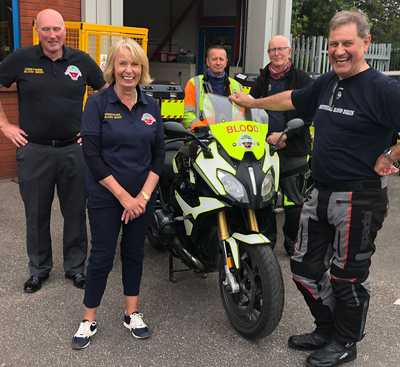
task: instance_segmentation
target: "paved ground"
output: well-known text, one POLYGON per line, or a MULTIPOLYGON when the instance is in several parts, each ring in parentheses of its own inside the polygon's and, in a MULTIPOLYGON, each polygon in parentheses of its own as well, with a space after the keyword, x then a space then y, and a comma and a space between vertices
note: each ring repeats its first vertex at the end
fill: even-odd
MULTIPOLYGON (((118 259, 110 276, 103 304, 98 313, 99 331, 88 350, 75 352, 70 349, 70 339, 78 324, 82 308, 82 291, 76 289, 64 279, 62 265, 60 210, 55 202, 52 224, 52 234, 54 245, 54 269, 49 279, 38 293, 29 296, 23 293, 22 286, 27 277, 24 239, 25 231, 22 206, 17 185, 10 181, 1 181, 0 189, 0 367, 19 366, 99 366, 227 366, 231 367, 242 366, 264 367, 303 366, 306 354, 289 350, 286 343, 290 334, 312 329, 312 321, 300 296, 289 278, 288 261, 281 248, 276 249, 282 266, 286 288, 285 310, 281 323, 272 335, 256 342, 246 341, 231 328, 222 308, 215 274, 204 280, 191 273, 181 274, 179 284, 171 284, 167 279, 167 256, 146 247, 145 270, 142 291, 144 313, 154 331, 154 336, 148 341, 134 340, 122 325, 121 318, 122 303, 120 273, 121 269, 118 259)), ((383 229, 379 234, 372 272, 372 284, 373 294, 367 326, 367 335, 359 347, 359 359, 345 366, 380 367, 396 367, 400 365, 400 307, 393 304, 400 298, 400 248, 398 239, 400 219, 400 177, 395 177, 390 180, 391 209, 383 229)))

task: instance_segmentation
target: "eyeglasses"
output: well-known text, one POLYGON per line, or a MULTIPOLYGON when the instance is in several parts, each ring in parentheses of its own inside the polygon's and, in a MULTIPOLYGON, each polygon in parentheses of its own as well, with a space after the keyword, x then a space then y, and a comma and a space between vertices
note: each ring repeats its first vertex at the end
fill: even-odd
POLYGON ((290 48, 291 47, 285 46, 287 47, 279 47, 268 49, 268 53, 271 53, 282 52, 290 48))

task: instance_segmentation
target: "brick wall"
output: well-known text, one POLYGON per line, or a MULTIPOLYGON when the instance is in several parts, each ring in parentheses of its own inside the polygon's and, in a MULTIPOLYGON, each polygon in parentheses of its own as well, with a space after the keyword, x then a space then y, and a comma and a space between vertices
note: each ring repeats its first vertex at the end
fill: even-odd
POLYGON ((46 1, 40 0, 20 0, 20 16, 21 38, 21 45, 24 46, 32 44, 32 26, 34 18, 39 11, 47 8, 51 8, 57 10, 62 14, 65 21, 81 21, 81 0, 50 0, 46 1))
MULTIPOLYGON (((15 146, 6 138, 0 132, 0 178, 9 177, 15 177, 16 167, 15 154, 16 150, 15 146)), ((2 104, 4 110, 9 121, 14 124, 18 124, 18 118, 17 95, 15 85, 8 89, 4 88, 0 88, 0 100, 2 104)))
MULTIPOLYGON (((65 21, 81 21, 81 0, 50 0, 46 1, 40 0, 21 0, 19 3, 20 16, 21 46, 27 46, 32 44, 32 26, 35 15, 41 10, 48 8, 52 8, 60 12, 63 16, 65 21)), ((0 133, 0 178, 12 177, 16 176, 15 146, 11 143, 0 133)), ((15 85, 8 89, 0 88, 0 100, 7 116, 11 123, 18 124, 18 116, 17 95, 15 85)))

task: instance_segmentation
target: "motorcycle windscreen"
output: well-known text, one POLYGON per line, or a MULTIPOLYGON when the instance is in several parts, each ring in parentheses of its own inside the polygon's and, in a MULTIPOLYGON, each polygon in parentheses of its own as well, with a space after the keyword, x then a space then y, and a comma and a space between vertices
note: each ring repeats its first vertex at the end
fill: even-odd
POLYGON ((204 114, 212 134, 230 156, 235 159, 242 160, 246 152, 252 152, 256 159, 258 160, 264 157, 266 136, 268 131, 268 117, 264 110, 255 109, 247 110, 232 103, 227 97, 210 94, 206 94, 204 98, 204 114))

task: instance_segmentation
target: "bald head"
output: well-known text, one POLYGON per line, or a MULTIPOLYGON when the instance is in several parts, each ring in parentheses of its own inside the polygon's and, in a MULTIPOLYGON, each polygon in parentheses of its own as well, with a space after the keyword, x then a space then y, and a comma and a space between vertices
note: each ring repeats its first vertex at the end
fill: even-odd
POLYGON ((37 14, 36 19, 36 28, 41 27, 42 24, 45 24, 49 22, 56 23, 60 26, 64 26, 64 21, 62 15, 57 11, 53 9, 44 9, 37 14))
POLYGON ((62 15, 58 12, 52 9, 46 9, 39 12, 36 17, 36 28, 41 46, 44 54, 48 57, 54 61, 62 56, 63 52, 63 46, 65 42, 66 32, 64 21, 62 15))
MULTIPOLYGON (((276 35, 272 37, 269 42, 268 47, 270 49, 277 46, 274 45, 277 44, 284 46, 282 47, 290 47, 290 43, 288 38, 282 35, 276 35), (272 48, 271 46, 272 43, 272 48)), ((280 47, 279 45, 278 47, 280 47)))
POLYGON ((288 38, 282 35, 276 35, 271 38, 268 45, 268 55, 272 65, 276 70, 281 70, 285 69, 288 64, 291 53, 290 43, 288 38))

